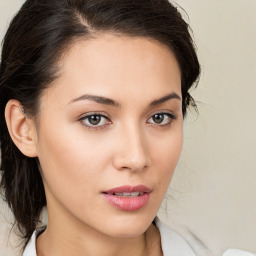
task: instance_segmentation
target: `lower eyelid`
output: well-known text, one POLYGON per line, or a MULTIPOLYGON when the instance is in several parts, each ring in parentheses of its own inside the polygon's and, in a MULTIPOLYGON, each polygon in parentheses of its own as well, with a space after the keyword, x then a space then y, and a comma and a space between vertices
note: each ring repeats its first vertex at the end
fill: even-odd
POLYGON ((153 126, 159 127, 163 127, 171 125, 173 121, 177 119, 177 118, 173 113, 167 112, 157 112, 155 113, 148 118, 149 121, 152 117, 153 119, 153 116, 158 114, 160 115, 164 115, 166 119, 166 117, 166 115, 168 119, 169 118, 168 122, 166 123, 157 123, 148 121, 146 122, 153 126))
POLYGON ((98 128, 106 126, 108 124, 98 125, 100 126, 87 124, 88 120, 89 117, 94 116, 99 116, 104 119, 105 119, 106 124, 107 123, 111 123, 110 118, 104 114, 96 112, 89 112, 91 113, 87 113, 80 116, 78 120, 82 125, 88 128, 98 128))

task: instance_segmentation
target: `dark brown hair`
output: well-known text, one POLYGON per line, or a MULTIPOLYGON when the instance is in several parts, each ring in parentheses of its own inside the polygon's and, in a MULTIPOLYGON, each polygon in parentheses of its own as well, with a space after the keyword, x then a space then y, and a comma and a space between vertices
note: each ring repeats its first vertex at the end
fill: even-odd
POLYGON ((200 68, 188 25, 182 18, 176 7, 166 0, 27 0, 12 21, 4 38, 0 70, 0 120, 1 168, 2 178, 1 185, 3 189, 5 198, 13 212, 19 228, 23 232, 26 245, 38 223, 41 210, 46 204, 45 194, 37 158, 30 158, 23 155, 13 143, 8 132, 4 116, 5 106, 10 99, 15 99, 20 102, 28 116, 35 117, 39 112, 41 94, 58 75, 57 63, 63 53, 79 38, 91 38, 96 35, 100 36, 101 31, 123 35, 144 37, 158 41, 169 48, 175 55, 181 69, 182 87, 182 110, 185 117, 187 108, 193 101, 188 91, 199 76, 200 68))

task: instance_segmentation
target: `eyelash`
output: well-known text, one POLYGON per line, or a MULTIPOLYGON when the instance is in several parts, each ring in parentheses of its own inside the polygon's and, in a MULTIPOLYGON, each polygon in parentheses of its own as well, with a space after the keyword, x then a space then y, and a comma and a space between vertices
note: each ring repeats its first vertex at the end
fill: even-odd
POLYGON ((79 120, 83 126, 84 126, 89 129, 96 129, 94 130, 100 129, 104 129, 105 127, 106 126, 111 124, 112 123, 109 117, 102 113, 96 112, 92 112, 94 113, 88 113, 79 119, 79 120), (92 116, 103 118, 107 120, 108 120, 108 124, 101 125, 99 126, 90 124, 86 124, 85 121, 86 119, 87 121, 90 117, 94 117, 92 116))
POLYGON ((152 123, 149 124, 160 127, 169 126, 171 125, 172 121, 177 119, 177 118, 173 113, 167 112, 161 111, 163 112, 157 112, 151 115, 151 116, 148 120, 153 118, 154 116, 159 115, 163 115, 165 119, 166 117, 170 120, 166 123, 164 124, 152 123))
MULTIPOLYGON (((92 112, 94 113, 88 113, 79 119, 80 123, 84 126, 89 129, 93 129, 95 130, 100 129, 104 129, 104 128, 112 123, 109 117, 102 113, 96 112, 92 112), (88 119, 94 117, 98 117, 102 118, 100 120, 101 123, 103 117, 106 121, 107 119, 107 124, 98 125, 98 124, 95 125, 87 123, 86 125, 85 121, 86 123, 86 119, 89 123, 88 119)), ((168 118, 169 120, 167 123, 163 124, 159 124, 154 122, 152 123, 147 121, 149 124, 154 126, 161 127, 167 126, 171 125, 172 121, 177 119, 175 115, 169 112, 165 112, 163 111, 161 112, 157 112, 151 115, 150 118, 146 119, 149 120, 153 118, 153 117, 159 115, 163 115, 165 119, 168 118)))

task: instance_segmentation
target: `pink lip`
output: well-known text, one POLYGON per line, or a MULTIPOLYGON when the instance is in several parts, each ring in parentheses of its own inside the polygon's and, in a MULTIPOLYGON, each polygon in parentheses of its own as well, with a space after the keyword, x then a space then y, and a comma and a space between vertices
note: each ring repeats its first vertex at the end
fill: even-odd
POLYGON ((111 189, 107 191, 104 191, 104 193, 109 193, 107 194, 116 193, 120 193, 125 192, 129 193, 134 192, 141 192, 150 193, 151 191, 151 189, 146 186, 142 185, 133 186, 125 185, 127 186, 122 186, 111 189))
POLYGON ((116 208, 117 208, 124 211, 135 211, 145 206, 149 200, 150 196, 151 189, 143 185, 140 185, 136 186, 123 186, 114 188, 107 191, 104 191, 102 195, 103 195, 107 202, 109 203, 116 208), (122 193, 124 192, 128 193, 135 192, 143 192, 143 194, 139 196, 135 197, 122 197, 115 195, 112 194, 115 193, 122 193))

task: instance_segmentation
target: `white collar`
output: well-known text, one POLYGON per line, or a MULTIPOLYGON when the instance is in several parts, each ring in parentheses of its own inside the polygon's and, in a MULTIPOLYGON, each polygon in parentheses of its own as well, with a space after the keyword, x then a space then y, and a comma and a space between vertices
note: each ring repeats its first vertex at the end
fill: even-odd
POLYGON ((165 256, 196 256, 187 242, 179 235, 166 225, 163 223, 157 218, 156 217, 155 221, 158 228, 160 232, 161 238, 161 243, 163 254, 165 256))
POLYGON ((37 256, 36 251, 36 239, 39 235, 40 234, 44 231, 46 227, 40 227, 42 228, 37 228, 32 235, 27 245, 23 254, 23 256, 37 256))

